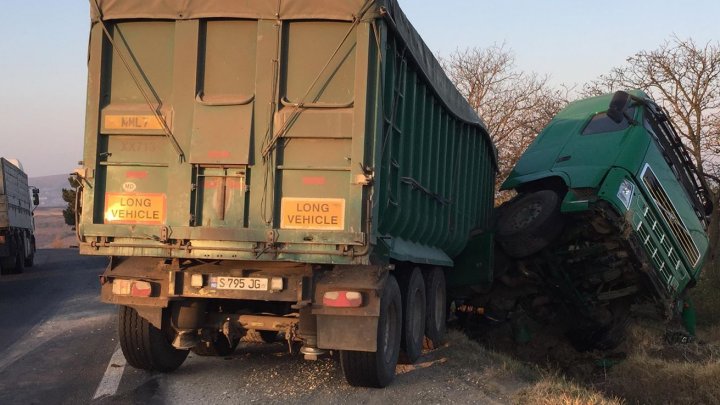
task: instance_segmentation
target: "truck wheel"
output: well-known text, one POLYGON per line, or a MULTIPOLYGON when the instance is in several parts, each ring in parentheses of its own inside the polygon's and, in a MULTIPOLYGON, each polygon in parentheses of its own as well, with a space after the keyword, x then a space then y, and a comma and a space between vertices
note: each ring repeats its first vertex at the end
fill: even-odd
POLYGON ((440 347, 446 342, 447 332, 446 324, 447 314, 446 284, 443 269, 436 267, 424 272, 424 281, 426 289, 426 316, 425 329, 424 348, 432 350, 440 347))
POLYGON ((25 252, 24 245, 20 244, 18 249, 14 268, 13 273, 16 274, 20 274, 24 272, 25 268, 25 252))
POLYGON ((34 257, 36 250, 35 244, 33 241, 31 244, 31 251, 29 255, 25 258, 25 267, 33 267, 34 265, 34 257))
POLYGON ((232 345, 223 334, 218 334, 212 342, 201 342, 190 350, 195 354, 199 356, 228 356, 234 352, 239 343, 240 339, 234 339, 232 345))
POLYGON ((128 363, 135 368, 151 371, 169 372, 177 369, 185 361, 189 351, 175 349, 171 344, 167 333, 155 327, 139 315, 135 309, 121 305, 119 309, 119 322, 118 329, 119 339, 122 351, 128 363))
POLYGON ((340 354, 341 365, 347 382, 353 386, 383 388, 390 384, 394 380, 396 366, 399 355, 402 325, 402 299, 399 287, 394 277, 389 275, 382 293, 380 304, 380 315, 378 320, 377 343, 377 352, 365 352, 342 350, 340 354))
POLYGON ((550 190, 542 190, 537 192, 524 194, 509 202, 502 208, 499 215, 496 236, 498 242, 507 255, 516 259, 527 257, 538 252, 549 245, 561 232, 564 224, 562 216, 558 209, 560 201, 558 194, 550 190))
POLYGON ((421 270, 415 267, 409 274, 404 274, 399 280, 403 303, 403 319, 401 343, 401 348, 405 355, 403 361, 413 364, 421 355, 424 343, 426 315, 426 289, 421 270))

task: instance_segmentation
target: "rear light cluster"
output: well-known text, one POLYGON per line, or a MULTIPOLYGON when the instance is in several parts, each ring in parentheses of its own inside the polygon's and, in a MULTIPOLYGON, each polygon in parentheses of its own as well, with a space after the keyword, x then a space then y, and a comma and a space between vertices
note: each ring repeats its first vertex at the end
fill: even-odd
POLYGON ((117 295, 139 297, 150 297, 152 293, 152 286, 149 282, 136 280, 129 280, 115 279, 112 284, 112 290, 113 294, 117 295))
POLYGON ((328 292, 325 292, 323 296, 323 305, 329 307, 352 308, 360 307, 363 303, 362 293, 355 291, 332 291, 328 292))
POLYGON ((4 235, 0 235, 0 244, 5 244, 5 242, 6 240, 4 235))

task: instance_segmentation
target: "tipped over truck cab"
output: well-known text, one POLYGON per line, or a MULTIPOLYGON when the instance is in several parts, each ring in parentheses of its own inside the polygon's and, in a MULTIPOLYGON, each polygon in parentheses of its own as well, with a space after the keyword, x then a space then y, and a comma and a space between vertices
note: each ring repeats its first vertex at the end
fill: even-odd
POLYGON ((590 330, 609 329, 626 308, 639 297, 648 297, 660 303, 668 312, 698 280, 708 250, 707 219, 713 209, 707 192, 701 187, 697 171, 666 112, 642 91, 632 91, 604 95, 571 103, 552 120, 525 152, 501 189, 517 190, 518 196, 500 209, 497 238, 505 253, 527 266, 555 290, 562 304, 586 321, 590 330))

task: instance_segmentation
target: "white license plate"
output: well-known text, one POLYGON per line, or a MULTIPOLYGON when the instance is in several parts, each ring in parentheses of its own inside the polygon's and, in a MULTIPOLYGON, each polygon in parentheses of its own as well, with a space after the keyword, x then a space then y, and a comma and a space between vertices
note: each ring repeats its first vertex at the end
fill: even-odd
POLYGON ((210 277, 210 287, 214 289, 223 290, 234 290, 257 291, 268 291, 268 279, 264 278, 252 278, 230 277, 218 277, 210 277))

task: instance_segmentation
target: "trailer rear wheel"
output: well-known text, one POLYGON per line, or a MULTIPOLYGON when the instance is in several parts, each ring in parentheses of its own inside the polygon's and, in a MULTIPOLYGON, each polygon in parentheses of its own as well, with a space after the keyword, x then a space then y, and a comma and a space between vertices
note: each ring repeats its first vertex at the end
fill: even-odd
POLYGON ((350 385, 355 386, 382 388, 390 384, 394 378, 397 361, 399 356, 402 324, 402 299, 399 287, 394 277, 389 275, 382 293, 380 304, 380 315, 378 320, 377 343, 377 352, 364 352, 344 350, 340 352, 340 361, 346 380, 350 385))
POLYGON ((401 346, 405 355, 402 360, 412 364, 421 356, 424 343, 426 316, 426 289, 422 273, 417 267, 399 280, 401 291, 403 298, 403 318, 401 346))
POLYGON ((505 253, 509 256, 516 259, 527 257, 538 252, 548 246, 561 232, 563 228, 562 216, 558 208, 560 201, 560 197, 556 192, 549 190, 542 190, 521 195, 504 205, 499 214, 496 236, 497 240, 505 253))
POLYGON ((446 340, 447 332, 446 326, 447 312, 446 283, 443 269, 436 267, 423 272, 426 291, 426 316, 424 346, 427 349, 436 349, 444 344, 446 340))
POLYGON ((122 351, 128 363, 135 368, 151 371, 169 372, 177 369, 185 361, 189 351, 176 349, 171 345, 168 333, 155 327, 139 315, 135 309, 122 305, 119 309, 119 322, 118 329, 119 339, 122 351))
POLYGON ((232 345, 223 334, 218 334, 212 342, 207 342, 203 341, 190 350, 198 356, 228 356, 233 353, 239 344, 240 339, 234 339, 232 345))

